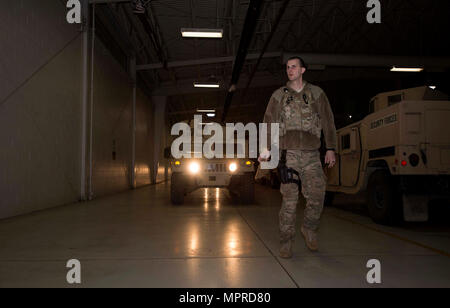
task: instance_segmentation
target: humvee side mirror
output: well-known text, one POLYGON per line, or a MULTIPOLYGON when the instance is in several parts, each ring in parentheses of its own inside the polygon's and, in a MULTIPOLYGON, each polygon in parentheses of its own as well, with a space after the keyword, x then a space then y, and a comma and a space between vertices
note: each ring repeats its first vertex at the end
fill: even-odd
POLYGON ((172 157, 171 153, 171 149, 170 147, 166 147, 164 150, 164 158, 169 159, 172 157))

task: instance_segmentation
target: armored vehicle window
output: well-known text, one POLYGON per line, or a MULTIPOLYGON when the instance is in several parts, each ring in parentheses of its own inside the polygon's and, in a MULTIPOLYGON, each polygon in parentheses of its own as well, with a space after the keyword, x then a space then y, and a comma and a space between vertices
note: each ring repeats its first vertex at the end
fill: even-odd
POLYGON ((403 94, 398 94, 396 95, 388 96, 388 106, 390 106, 397 103, 401 101, 403 96, 401 95, 403 94))
POLYGON ((341 148, 342 150, 349 149, 350 149, 350 134, 346 134, 341 137, 341 148))

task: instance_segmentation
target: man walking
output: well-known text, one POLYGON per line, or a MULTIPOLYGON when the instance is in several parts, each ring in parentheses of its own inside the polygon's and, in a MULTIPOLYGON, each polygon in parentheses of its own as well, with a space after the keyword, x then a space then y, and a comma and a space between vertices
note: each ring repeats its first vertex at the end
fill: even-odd
MULTIPOLYGON (((318 251, 317 232, 323 207, 326 185, 326 177, 322 169, 319 151, 321 134, 323 130, 327 150, 324 163, 330 168, 335 165, 336 132, 333 115, 328 99, 322 89, 303 80, 302 76, 306 70, 305 62, 299 57, 291 57, 286 64, 286 71, 289 80, 285 86, 276 90, 271 97, 264 116, 264 123, 280 123, 280 150, 286 150, 286 166, 297 171, 302 184, 302 192, 306 200, 306 206, 301 231, 307 246, 311 251, 318 251)), ((282 205, 279 214, 280 239, 281 243, 280 257, 287 258, 292 258, 292 246, 295 235, 296 210, 299 190, 296 183, 281 183, 282 205)), ((260 161, 268 159, 268 151, 260 155, 260 161)))

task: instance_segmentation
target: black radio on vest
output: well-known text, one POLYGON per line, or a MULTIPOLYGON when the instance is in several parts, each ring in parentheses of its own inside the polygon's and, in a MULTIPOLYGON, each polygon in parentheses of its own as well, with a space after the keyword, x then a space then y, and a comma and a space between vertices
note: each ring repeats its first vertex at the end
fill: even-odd
POLYGON ((304 95, 303 93, 303 98, 306 104, 308 104, 308 98, 305 93, 304 95))

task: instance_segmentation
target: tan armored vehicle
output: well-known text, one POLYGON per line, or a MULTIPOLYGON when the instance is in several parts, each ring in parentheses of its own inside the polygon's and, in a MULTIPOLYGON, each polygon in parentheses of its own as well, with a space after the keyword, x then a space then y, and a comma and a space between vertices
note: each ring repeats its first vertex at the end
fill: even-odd
MULTIPOLYGON (((242 146, 247 149, 240 148, 241 144, 233 144, 235 154, 234 158, 227 158, 225 154, 226 150, 226 141, 221 144, 215 144, 215 147, 223 147, 223 158, 214 158, 210 159, 204 158, 189 158, 171 159, 171 184, 170 195, 172 204, 182 204, 184 200, 184 196, 200 188, 227 188, 235 202, 240 202, 247 204, 254 202, 254 162, 248 158, 248 143, 242 146), (237 158, 238 151, 246 154, 244 158, 237 158)), ((195 144, 191 144, 192 154, 194 153, 195 144)), ((203 137, 202 146, 205 140, 203 137)))
POLYGON ((349 194, 367 192, 367 204, 370 215, 376 223, 391 224, 403 214, 405 221, 428 221, 428 201, 435 198, 449 198, 450 158, 450 103, 448 96, 436 90, 424 86, 379 94, 370 101, 370 114, 360 121, 337 130, 338 139, 337 164, 328 173, 327 193, 329 198, 334 191, 349 194))

